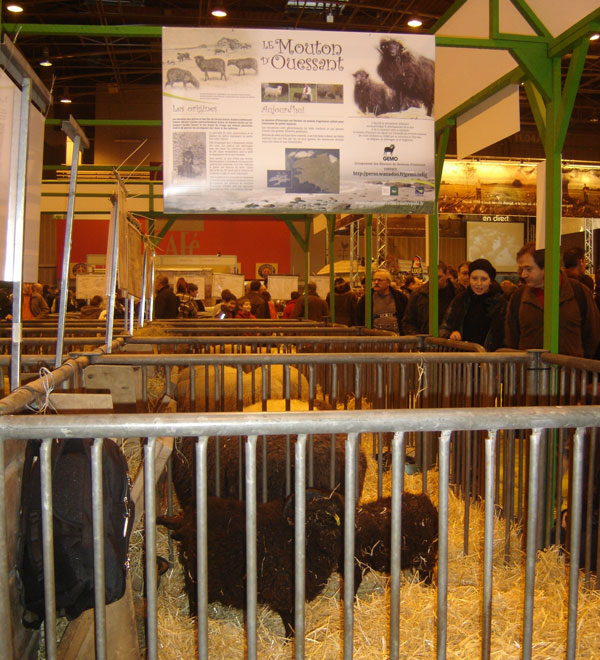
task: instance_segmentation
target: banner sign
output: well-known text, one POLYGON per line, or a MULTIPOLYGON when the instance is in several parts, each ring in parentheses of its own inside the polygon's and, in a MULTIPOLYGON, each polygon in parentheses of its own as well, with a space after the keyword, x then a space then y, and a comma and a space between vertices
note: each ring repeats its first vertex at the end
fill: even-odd
POLYGON ((163 98, 164 212, 259 213, 432 213, 434 208, 434 140, 433 99, 435 36, 337 32, 203 28, 163 28, 163 98))
POLYGON ((463 214, 536 216, 536 164, 460 161, 445 160, 439 192, 438 213, 463 214))

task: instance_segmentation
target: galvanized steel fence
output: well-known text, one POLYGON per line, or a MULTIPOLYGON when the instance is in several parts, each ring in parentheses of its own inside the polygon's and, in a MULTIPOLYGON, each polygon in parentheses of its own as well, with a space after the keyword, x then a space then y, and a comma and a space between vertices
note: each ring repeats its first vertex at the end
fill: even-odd
MULTIPOLYGON (((56 658, 56 644, 52 548, 50 450, 53 438, 92 437, 99 448, 103 437, 145 437, 145 540, 147 604, 147 652, 150 659, 158 658, 155 525, 156 500, 154 462, 157 436, 196 436, 197 484, 196 489, 198 544, 198 658, 208 658, 207 613, 207 551, 206 520, 207 492, 206 449, 209 436, 245 435, 247 530, 256 529, 256 447, 258 435, 277 435, 284 426, 287 433, 297 435, 295 483, 296 495, 304 493, 306 482, 305 442, 310 433, 346 433, 345 471, 344 626, 344 658, 352 657, 353 635, 353 583, 356 456, 355 447, 360 433, 392 433, 392 511, 401 511, 406 438, 409 433, 434 433, 437 447, 439 476, 439 562, 437 592, 436 658, 447 657, 448 588, 448 496, 451 485, 452 446, 461 445, 458 432, 483 432, 485 528, 483 570, 483 607, 481 623, 482 657, 489 657, 493 597, 492 548, 495 519, 496 457, 499 436, 506 431, 527 429, 528 468, 525 474, 527 486, 525 607, 522 620, 523 658, 532 658, 533 603, 539 518, 540 478, 544 470, 542 450, 543 436, 565 429, 573 429, 571 449, 572 481, 569 507, 571 524, 568 618, 566 659, 576 658, 578 580, 584 486, 584 455, 596 441, 595 431, 600 424, 600 406, 584 406, 414 410, 388 410, 384 416, 377 410, 288 413, 261 413, 230 416, 216 413, 201 415, 189 414, 82 416, 5 416, 0 434, 0 475, 4 474, 4 443, 37 438, 42 440, 41 451, 46 609, 46 657, 56 658)), ((11 634, 11 598, 8 569, 12 551, 7 542, 4 482, 0 480, 0 651, 2 657, 12 657, 11 634)), ((389 658, 399 658, 399 640, 411 632, 399 630, 401 516, 392 516, 392 549, 390 601, 389 658)), ((297 540, 295 553, 296 597, 296 658, 304 658, 304 497, 298 497, 295 515, 297 540)), ((250 533, 247 549, 247 657, 256 658, 256 540, 250 533)), ((97 658, 106 658, 105 608, 100 597, 95 608, 97 658)), ((103 583, 102 544, 102 516, 94 516, 95 570, 99 583, 103 583)), ((93 509, 101 508, 101 452, 92 452, 93 509)))

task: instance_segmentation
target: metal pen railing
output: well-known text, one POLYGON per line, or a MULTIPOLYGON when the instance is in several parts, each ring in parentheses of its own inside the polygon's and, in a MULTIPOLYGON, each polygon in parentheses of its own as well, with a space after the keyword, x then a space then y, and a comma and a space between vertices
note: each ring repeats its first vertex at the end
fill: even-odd
MULTIPOLYGON (((196 475, 198 502, 204 508, 207 483, 205 446, 210 436, 242 435, 250 439, 260 435, 276 435, 283 428, 300 438, 312 433, 346 433, 348 438, 345 456, 347 485, 351 494, 356 455, 351 446, 359 433, 393 433, 392 511, 401 511, 402 493, 400 476, 404 471, 403 438, 408 432, 434 433, 438 439, 439 467, 439 543, 437 607, 437 659, 445 658, 447 653, 448 592, 448 490, 450 486, 450 452, 452 437, 457 431, 486 431, 484 489, 486 494, 483 575, 482 657, 489 657, 493 575, 492 571, 494 512, 492 497, 495 487, 494 455, 498 432, 510 429, 529 429, 529 451, 526 565, 524 600, 522 658, 532 658, 533 596, 535 585, 536 531, 538 524, 537 502, 539 489, 540 439, 545 430, 574 428, 572 461, 571 526, 567 642, 567 660, 574 659, 577 628, 577 597, 578 559, 580 552, 581 510, 585 429, 597 428, 600 423, 600 406, 573 406, 388 411, 384 416, 378 410, 222 415, 217 413, 202 415, 189 414, 81 416, 5 416, 0 434, 0 444, 10 440, 42 439, 42 447, 49 447, 53 438, 138 436, 150 438, 145 449, 146 484, 153 484, 154 439, 159 436, 195 436, 198 443, 196 475)), ((156 491, 148 486, 145 493, 146 553, 148 603, 148 657, 152 660, 158 657, 156 623, 155 536, 156 491)), ((56 641, 52 634, 57 616, 52 608, 53 580, 50 550, 44 557, 45 566, 47 658, 56 658, 56 641)), ((353 570, 346 570, 344 594, 344 658, 350 657, 352 647, 353 597, 353 570)), ((249 441, 246 452, 246 492, 255 494, 247 502, 247 524, 250 531, 256 525, 256 465, 251 457, 256 445, 249 441)), ((302 512, 298 507, 296 514, 296 603, 303 601, 304 579, 302 551, 304 528, 300 525, 302 512)), ((249 658, 256 659, 256 592, 253 586, 249 593, 247 644, 249 658)), ((353 566, 352 498, 346 498, 344 566, 348 569, 353 566)), ((7 622, 11 614, 8 592, 8 565, 0 562, 0 619, 7 622)), ((295 491, 298 497, 306 488, 305 453, 298 450, 295 491)), ((103 570, 97 547, 103 537, 102 520, 94 516, 95 565, 100 584, 103 570)), ((399 562, 391 564, 391 610, 396 612, 399 602, 399 562)), ((256 580, 256 542, 249 541, 247 548, 248 581, 251 586, 256 580)), ((206 614, 206 572, 203 568, 198 575, 199 613, 206 614)), ((396 617, 390 624, 390 658, 398 658, 399 625, 396 617)), ((206 557, 207 541, 204 513, 198 511, 198 548, 206 557)), ((47 505, 51 500, 48 461, 42 461, 42 499, 47 505)), ((51 506, 44 506, 43 513, 45 539, 51 544, 51 506)), ((401 517, 393 531, 392 556, 399 557, 401 517)), ((91 458, 95 484, 101 478, 101 456, 94 453, 91 458)), ((208 658, 207 636, 199 633, 198 658, 208 658)), ((1 657, 11 657, 10 638, 0 637, 1 657)), ((102 613, 96 613, 96 636, 104 635, 102 613)), ((0 558, 8 555, 5 534, 0 537, 0 558)), ((0 520, 4 520, 4 492, 0 492, 0 520)), ((93 488, 93 507, 98 508, 100 494, 93 488)), ((302 631, 302 622, 298 613, 297 630, 302 631)), ((101 658, 103 645, 99 641, 97 648, 101 658)), ((199 630, 204 630, 205 620, 200 620, 199 630)))

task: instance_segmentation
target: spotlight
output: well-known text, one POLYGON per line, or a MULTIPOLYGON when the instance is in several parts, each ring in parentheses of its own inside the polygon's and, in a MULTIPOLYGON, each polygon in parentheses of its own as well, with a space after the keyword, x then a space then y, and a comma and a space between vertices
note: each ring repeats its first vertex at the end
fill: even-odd
POLYGON ((59 100, 61 102, 59 103, 68 104, 72 103, 72 100, 70 96, 69 92, 67 88, 65 88, 59 100))
POLYGON ((22 6, 21 6, 17 4, 14 3, 7 5, 6 9, 11 12, 16 13, 20 13, 24 11, 22 6))
POLYGON ((408 26, 415 28, 421 27, 423 23, 422 22, 419 18, 414 17, 410 19, 407 23, 408 26))
POLYGON ((218 3, 213 6, 213 7, 211 11, 211 15, 217 18, 223 18, 227 16, 227 12, 224 6, 218 3))
POLYGON ((600 34, 596 33, 597 34, 593 34, 590 38, 591 41, 594 41, 600 39, 600 34))

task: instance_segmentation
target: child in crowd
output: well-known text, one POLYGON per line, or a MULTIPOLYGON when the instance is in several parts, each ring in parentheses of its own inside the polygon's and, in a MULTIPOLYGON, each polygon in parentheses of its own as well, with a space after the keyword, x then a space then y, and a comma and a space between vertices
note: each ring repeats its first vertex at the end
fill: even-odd
POLYGON ((238 310, 235 318, 244 319, 254 319, 257 317, 251 313, 251 302, 248 297, 243 297, 239 299, 238 304, 239 309, 238 310))

